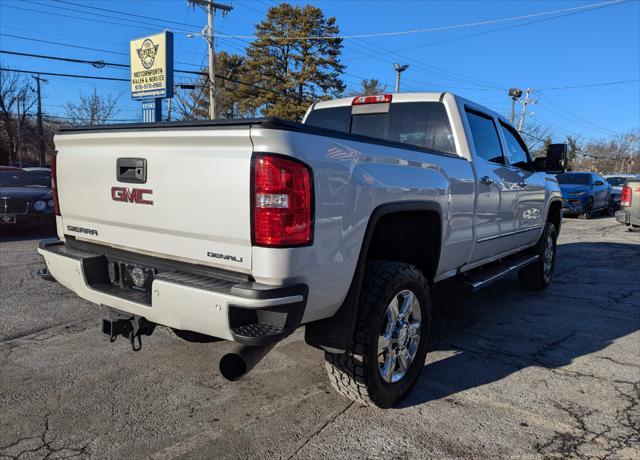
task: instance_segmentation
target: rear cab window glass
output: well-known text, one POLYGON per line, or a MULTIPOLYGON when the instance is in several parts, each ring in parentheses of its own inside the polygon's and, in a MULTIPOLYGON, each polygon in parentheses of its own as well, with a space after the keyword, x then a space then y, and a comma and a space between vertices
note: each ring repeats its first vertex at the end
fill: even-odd
POLYGON ((436 151, 455 154, 456 152, 452 129, 445 106, 440 102, 392 102, 387 113, 369 113, 351 114, 353 106, 346 106, 312 110, 305 120, 305 124, 318 127, 348 132, 354 134, 406 144, 436 151))
POLYGON ((388 113, 378 113, 376 114, 361 114, 352 116, 351 133, 354 134, 377 138, 385 138, 384 134, 387 129, 388 113))
POLYGON ((528 151, 524 143, 516 131, 511 127, 501 122, 500 123, 503 135, 505 139, 507 152, 511 165, 518 167, 527 167, 530 163, 528 151))
POLYGON ((492 118, 488 116, 466 108, 466 113, 470 128, 474 146, 477 156, 491 162, 503 164, 505 163, 503 154, 496 126, 492 118))
POLYGON ((339 131, 348 132, 350 127, 351 110, 351 106, 342 106, 340 107, 334 107, 316 110, 312 110, 308 115, 305 121, 305 124, 317 127, 339 131))

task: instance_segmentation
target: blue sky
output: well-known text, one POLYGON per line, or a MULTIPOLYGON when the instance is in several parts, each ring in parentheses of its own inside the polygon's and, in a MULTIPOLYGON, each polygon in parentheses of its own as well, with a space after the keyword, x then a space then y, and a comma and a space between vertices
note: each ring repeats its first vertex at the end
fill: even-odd
MULTIPOLYGON (((509 87, 532 88, 539 103, 529 106, 532 120, 548 128, 557 142, 570 133, 586 138, 598 138, 640 127, 640 0, 630 0, 585 11, 571 11, 504 22, 420 33, 345 40, 342 61, 347 67, 344 79, 350 89, 358 87, 361 78, 378 78, 393 88, 394 77, 393 62, 410 64, 403 76, 403 91, 450 91, 481 103, 501 113, 510 112, 509 87), (636 80, 628 83, 576 88, 560 88, 622 81, 636 80)), ((128 43, 130 39, 165 29, 179 29, 175 39, 175 68, 194 69, 206 62, 206 43, 200 38, 187 38, 185 32, 200 30, 206 21, 203 11, 189 9, 186 0, 68 0, 72 4, 51 0, 0 0, 0 49, 128 64, 128 43), (187 24, 193 27, 85 8, 81 5, 103 8, 187 24), (96 51, 35 41, 42 40, 104 50, 96 51)), ((335 16, 343 34, 371 34, 458 25, 597 4, 605 1, 425 1, 336 1, 289 2, 296 4, 311 3, 322 8, 327 16, 335 16)), ((101 92, 119 95, 120 119, 140 119, 140 102, 131 100, 127 82, 108 82, 46 76, 49 82, 44 88, 44 110, 48 115, 64 114, 64 103, 95 87, 101 92)), ((229 1, 235 9, 225 17, 216 16, 216 31, 234 35, 252 35, 255 24, 264 18, 268 6, 279 3, 266 0, 229 1)), ((29 70, 128 78, 128 69, 95 68, 89 65, 53 61, 2 54, 0 58, 4 66, 29 70)), ((216 42, 217 49, 243 53, 247 40, 222 38, 216 42)), ((178 75, 176 81, 188 81, 186 77, 178 75)))

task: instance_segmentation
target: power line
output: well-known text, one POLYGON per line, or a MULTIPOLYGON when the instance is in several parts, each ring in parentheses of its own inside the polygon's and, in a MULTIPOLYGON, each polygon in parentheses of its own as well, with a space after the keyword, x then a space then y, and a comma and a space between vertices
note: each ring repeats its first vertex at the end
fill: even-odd
MULTIPOLYGON (((592 9, 622 3, 630 0, 612 0, 604 2, 593 4, 584 5, 576 7, 557 9, 504 18, 499 18, 488 20, 452 25, 442 26, 427 28, 388 32, 330 36, 325 36, 319 35, 284 37, 274 36, 268 37, 277 40, 316 40, 339 39, 369 38, 405 35, 459 29, 512 21, 561 13, 572 12, 592 9)), ((250 39, 266 38, 254 35, 236 35, 226 34, 227 37, 250 39)))
MULTIPOLYGON (((137 26, 130 24, 115 23, 113 22, 89 18, 65 15, 47 11, 29 9, 15 6, 5 5, 9 7, 46 14, 64 17, 74 17, 78 19, 101 23, 119 25, 127 27, 133 27, 140 28, 137 26)), ((450 72, 443 69, 436 68, 435 66, 428 66, 419 62, 420 61, 411 60, 419 64, 414 64, 414 70, 420 71, 418 66, 431 67, 438 70, 427 70, 432 74, 438 75, 446 79, 468 83, 469 82, 457 77, 449 77, 442 72, 450 73, 456 75, 454 72, 450 72)), ((248 43, 246 40, 242 40, 236 36, 225 34, 220 34, 215 36, 221 40, 225 40, 229 38, 233 38, 248 43)), ((461 74, 457 74, 468 80, 475 80, 481 82, 481 80, 474 79, 470 77, 465 77, 461 74)), ((492 88, 500 89, 504 89, 494 84, 492 88)), ((70 46, 77 47, 77 46, 66 44, 59 44, 62 46, 70 46)), ((123 55, 126 53, 117 53, 110 51, 102 50, 104 51, 123 55)), ((117 12, 120 14, 128 14, 125 12, 117 12)), ((194 64, 181 63, 187 65, 192 65, 194 64)), ((43 40, 38 40, 42 42, 47 42, 43 40)), ((487 81, 483 83, 487 86, 487 81)), ((84 14, 86 12, 79 11, 84 14)), ((152 26, 156 27, 158 26, 154 25, 152 26)), ((186 33, 184 30, 182 33, 186 33)), ((15 36, 13 37, 17 38, 19 37, 15 36)))
MULTIPOLYGON (((151 23, 128 18, 102 14, 93 12, 89 12, 67 7, 53 5, 46 3, 42 3, 35 0, 31 0, 27 3, 30 5, 37 5, 67 11, 94 16, 103 17, 108 19, 112 19, 129 22, 135 24, 139 24, 156 28, 158 24, 151 23)), ((178 31, 184 33, 189 33, 189 31, 184 29, 175 29, 178 31)), ((58 15, 56 13, 45 11, 43 13, 58 15)), ((90 18, 78 17, 79 19, 94 20, 90 18)), ((119 23, 119 25, 127 25, 132 26, 132 24, 127 24, 119 23)), ((131 15, 128 13, 123 13, 122 14, 131 15)), ((40 12, 44 11, 39 10, 40 12)))
POLYGON ((547 88, 540 88, 539 91, 563 90, 568 89, 590 88, 593 87, 607 86, 623 84, 631 83, 640 81, 639 79, 632 79, 630 80, 622 80, 618 81, 597 83, 576 85, 570 86, 553 87, 547 88))
POLYGON ((95 76, 76 74, 58 73, 17 69, 8 68, 0 67, 0 71, 6 71, 18 73, 33 74, 38 74, 50 76, 67 77, 75 78, 94 79, 99 80, 120 81, 124 81, 128 82, 131 80, 127 78, 107 77, 95 76))
MULTIPOLYGON (((57 45, 67 47, 80 49, 94 51, 109 53, 129 57, 129 53, 120 52, 109 50, 87 47, 71 44, 38 39, 28 37, 9 34, 5 34, 0 32, 0 36, 5 36, 24 40, 29 41, 34 41, 49 44, 57 45)), ((202 67, 202 65, 197 64, 178 61, 175 61, 176 64, 187 65, 197 67, 202 67)))
POLYGON ((188 27, 198 28, 199 26, 191 24, 174 21, 166 19, 156 18, 148 16, 141 15, 128 12, 123 12, 115 10, 93 6, 85 5, 63 0, 51 0, 58 3, 68 4, 75 6, 94 10, 114 13, 119 14, 125 14, 131 16, 142 18, 165 23, 170 23, 188 27))
MULTIPOLYGON (((67 18, 71 18, 83 20, 93 22, 114 25, 138 29, 142 28, 133 24, 126 24, 119 22, 107 21, 96 19, 88 18, 66 14, 57 13, 48 11, 44 11, 36 9, 12 5, 3 4, 3 8, 9 8, 38 13, 51 15, 59 17, 67 18)), ((155 30, 159 25, 154 25, 154 29, 147 27, 144 29, 151 30, 155 30)))
POLYGON ((90 64, 96 68, 102 68, 106 66, 121 67, 129 67, 128 65, 122 64, 112 63, 108 63, 102 60, 91 61, 87 60, 74 58, 56 57, 45 55, 36 54, 13 51, 4 50, 0 50, 0 53, 28 57, 50 59, 60 61, 75 63, 83 63, 90 64))
POLYGON ((619 134, 619 133, 602 126, 596 124, 575 113, 566 107, 553 100, 547 95, 540 94, 544 102, 551 104, 546 106, 551 111, 573 123, 588 129, 595 130, 607 135, 615 134, 619 134))
MULTIPOLYGON (((39 74, 51 76, 102 80, 119 81, 124 81, 129 82, 130 78, 106 77, 85 75, 77 74, 59 73, 25 70, 21 69, 4 68, 0 67, 0 70, 9 71, 20 73, 39 74)), ((299 99, 292 95, 268 88, 261 87, 253 84, 227 77, 216 75, 215 78, 225 81, 250 87, 257 90, 274 94, 297 101, 299 99)), ((174 72, 190 74, 194 75, 207 76, 206 72, 191 71, 187 70, 174 69, 174 72)), ((54 56, 37 55, 28 53, 21 53, 30 57, 57 60, 64 60, 54 56)), ((125 68, 130 66, 117 63, 105 63, 105 65, 115 66, 125 68)), ((303 101, 310 104, 315 101, 304 98, 303 101)), ((0 53, 5 53, 14 54, 12 52, 0 49, 0 53)), ((95 61, 86 60, 87 64, 95 61)))
POLYGON ((103 52, 120 55, 128 56, 128 54, 126 53, 108 50, 96 48, 86 47, 78 45, 66 44, 67 43, 56 42, 45 40, 28 37, 10 34, 0 33, 0 36, 4 36, 19 39, 31 41, 62 46, 75 48, 87 50, 103 52))
MULTIPOLYGON (((471 38, 488 34, 512 29, 529 25, 558 19, 569 16, 612 6, 623 2, 605 2, 605 3, 593 5, 593 8, 587 9, 581 9, 577 11, 573 11, 552 17, 535 20, 509 26, 492 29, 487 31, 483 31, 452 38, 421 44, 383 53, 381 54, 389 54, 396 53, 399 51, 407 51, 430 46, 471 38)), ((375 57, 382 53, 376 53, 378 54, 365 56, 368 57, 375 57)), ((351 61, 365 58, 360 56, 359 58, 349 60, 351 61)))

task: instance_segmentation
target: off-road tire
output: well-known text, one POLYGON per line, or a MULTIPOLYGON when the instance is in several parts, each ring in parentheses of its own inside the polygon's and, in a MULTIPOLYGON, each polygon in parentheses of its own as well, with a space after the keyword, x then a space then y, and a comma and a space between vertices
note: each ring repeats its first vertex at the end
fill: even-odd
POLYGON ((555 266, 557 247, 556 243, 557 237, 557 231, 555 225, 551 222, 547 222, 544 230, 538 242, 530 252, 539 256, 538 260, 534 263, 518 271, 518 279, 521 286, 531 290, 538 291, 546 289, 550 284, 553 277, 555 266), (550 272, 549 276, 545 276, 545 252, 547 241, 550 234, 553 242, 553 255, 550 272))
POLYGON ((415 383, 424 365, 430 334, 431 312, 431 302, 429 284, 421 271, 414 266, 404 263, 376 260, 367 264, 355 326, 352 349, 342 353, 333 353, 325 352, 325 367, 332 386, 341 395, 363 405, 369 406, 373 405, 383 408, 392 407, 405 397, 415 383), (386 383, 380 374, 378 360, 378 338, 386 309, 393 297, 404 289, 409 289, 416 295, 421 307, 421 323, 420 340, 415 357, 403 378, 395 383, 386 383))

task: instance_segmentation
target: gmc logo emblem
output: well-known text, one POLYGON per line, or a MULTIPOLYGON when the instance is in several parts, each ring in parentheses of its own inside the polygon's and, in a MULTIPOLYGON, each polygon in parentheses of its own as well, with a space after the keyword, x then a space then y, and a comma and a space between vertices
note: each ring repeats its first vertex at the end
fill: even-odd
POLYGON ((111 187, 111 196, 114 201, 149 205, 153 205, 153 201, 144 198, 144 195, 151 195, 153 192, 149 189, 138 189, 134 188, 130 189, 126 187, 111 187))

